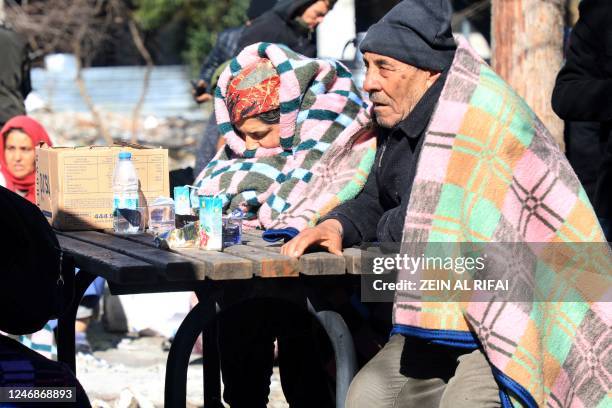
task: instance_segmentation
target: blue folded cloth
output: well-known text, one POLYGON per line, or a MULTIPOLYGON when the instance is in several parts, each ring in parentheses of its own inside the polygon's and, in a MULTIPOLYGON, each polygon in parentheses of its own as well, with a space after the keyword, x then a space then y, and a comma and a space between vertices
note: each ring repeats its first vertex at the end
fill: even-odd
POLYGON ((285 243, 295 237, 299 232, 296 228, 290 227, 282 229, 271 229, 264 231, 262 237, 265 241, 270 242, 276 242, 283 239, 285 243))

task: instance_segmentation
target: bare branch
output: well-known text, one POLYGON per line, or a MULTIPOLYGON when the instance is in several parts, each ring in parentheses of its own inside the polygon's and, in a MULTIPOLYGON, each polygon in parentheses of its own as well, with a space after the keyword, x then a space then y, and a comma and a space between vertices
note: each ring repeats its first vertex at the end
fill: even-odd
POLYGON ((112 145, 113 141, 105 126, 95 105, 88 91, 84 80, 83 79, 82 74, 81 51, 82 53, 81 43, 82 37, 85 35, 86 29, 82 28, 77 34, 74 41, 74 49, 76 58, 77 70, 75 81, 80 94, 91 113, 95 124, 105 141, 108 145, 112 145))
POLYGON ((145 100, 149 85, 150 77, 153 66, 153 60, 143 41, 139 30, 133 18, 130 18, 128 24, 132 38, 141 56, 145 59, 147 66, 145 71, 141 93, 138 101, 132 113, 132 143, 137 143, 137 138, 138 122, 141 110, 145 100))
POLYGON ((89 109, 100 134, 109 145, 113 142, 89 93, 82 75, 83 67, 89 66, 106 41, 108 41, 116 30, 126 23, 130 14, 125 2, 120 0, 35 0, 18 4, 13 0, 8 1, 7 16, 16 30, 26 36, 33 50, 39 55, 44 55, 50 53, 65 52, 75 54, 77 61, 77 73, 75 82, 82 98, 89 109))

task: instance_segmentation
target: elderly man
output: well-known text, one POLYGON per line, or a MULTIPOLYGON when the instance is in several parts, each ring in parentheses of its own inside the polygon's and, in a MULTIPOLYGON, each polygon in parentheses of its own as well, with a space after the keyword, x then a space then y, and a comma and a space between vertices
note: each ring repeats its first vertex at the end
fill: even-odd
MULTIPOLYGON (((529 244, 563 242, 603 242, 603 235, 580 183, 549 133, 521 98, 482 61, 463 39, 456 43, 450 30, 451 8, 447 0, 426 1, 406 0, 391 10, 380 22, 371 27, 361 45, 367 70, 364 86, 374 105, 373 114, 379 127, 379 146, 374 166, 362 194, 331 211, 315 227, 304 230, 281 248, 284 255, 299 256, 311 245, 319 245, 340 256, 342 248, 366 241, 402 242, 402 253, 421 257, 421 249, 433 247, 432 243, 516 243, 515 252, 500 244, 487 246, 485 276, 513 282, 508 303, 492 299, 462 302, 430 301, 406 291, 395 292, 392 336, 383 349, 355 377, 348 392, 347 407, 492 407, 510 404, 570 406, 596 406, 604 403, 610 391, 608 383, 599 381, 596 372, 607 372, 602 359, 589 368, 588 350, 612 341, 600 297, 572 303, 531 302, 521 284, 532 282, 536 271, 563 266, 552 264, 529 244), (555 310, 564 308, 578 319, 566 328, 555 310), (567 345, 559 354, 557 344, 567 345)), ((594 272, 611 269, 609 248, 591 245, 604 262, 594 272)), ((400 269, 398 280, 411 279, 409 272, 400 269)))
MULTIPOLYGON (((283 253, 294 256, 302 253, 307 246, 317 243, 340 255, 342 247, 370 241, 401 242, 405 217, 425 132, 440 96, 456 51, 450 25, 451 8, 445 0, 430 3, 414 0, 402 2, 369 30, 361 45, 367 72, 363 88, 369 93, 376 122, 379 127, 379 147, 375 163, 363 192, 355 199, 331 211, 317 227, 305 231, 283 248, 283 253)), ((464 353, 406 338, 400 334, 395 334, 380 353, 365 366, 352 384, 348 400, 348 407, 437 407, 448 380, 452 377, 460 357, 472 368, 476 368, 472 379, 484 389, 472 397, 481 399, 491 405, 499 404, 498 389, 490 369, 482 353, 464 353), (402 373, 401 366, 403 349, 407 357, 409 373, 402 373)))

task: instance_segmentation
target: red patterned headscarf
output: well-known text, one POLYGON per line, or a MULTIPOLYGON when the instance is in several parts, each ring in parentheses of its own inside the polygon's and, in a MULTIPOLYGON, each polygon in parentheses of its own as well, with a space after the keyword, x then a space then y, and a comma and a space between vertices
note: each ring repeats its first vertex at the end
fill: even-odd
POLYGON ((227 105, 232 123, 236 124, 245 119, 270 111, 280 108, 279 95, 280 77, 272 64, 269 60, 261 60, 245 67, 229 82, 227 90, 227 105))

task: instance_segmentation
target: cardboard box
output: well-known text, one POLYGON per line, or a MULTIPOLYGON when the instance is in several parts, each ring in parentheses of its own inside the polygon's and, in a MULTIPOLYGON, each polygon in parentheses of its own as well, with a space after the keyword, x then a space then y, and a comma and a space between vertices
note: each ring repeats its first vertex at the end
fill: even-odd
POLYGON ((114 146, 95 146, 70 148, 60 147, 37 149, 36 158, 36 200, 41 210, 53 227, 61 230, 108 229, 113 227, 113 208, 112 176, 119 151, 130 151, 140 182, 140 195, 139 206, 144 206, 159 196, 169 197, 168 149, 114 146))

